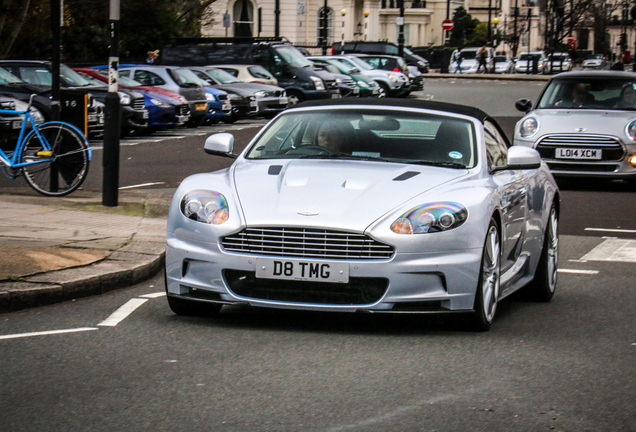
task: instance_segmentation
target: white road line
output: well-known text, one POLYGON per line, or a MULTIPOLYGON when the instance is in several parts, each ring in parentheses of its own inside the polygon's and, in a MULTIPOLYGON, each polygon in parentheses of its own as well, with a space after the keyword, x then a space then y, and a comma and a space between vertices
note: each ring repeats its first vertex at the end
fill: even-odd
POLYGON ((9 335, 4 335, 0 336, 0 340, 21 338, 39 336, 60 334, 78 332, 90 331, 99 329, 95 327, 86 327, 84 328, 71 329, 57 330, 47 331, 26 333, 9 335))
POLYGON ((624 229, 616 229, 596 228, 585 228, 585 231, 592 231, 605 232, 626 233, 636 233, 636 230, 624 229))
POLYGON ((166 293, 164 292, 155 292, 157 293, 153 293, 142 295, 141 295, 138 297, 149 298, 149 299, 156 298, 166 296, 166 293))
POLYGON ((105 320, 98 324, 98 326, 115 326, 127 317, 139 307, 149 299, 137 299, 131 299, 112 314, 105 320))
POLYGON ((151 183, 147 183, 135 185, 133 185, 121 187, 118 188, 119 190, 136 188, 155 185, 165 184, 165 182, 153 182, 151 183))
POLYGON ((597 270, 589 270, 569 269, 559 269, 556 271, 563 273, 580 274, 595 275, 599 273, 599 271, 597 270))

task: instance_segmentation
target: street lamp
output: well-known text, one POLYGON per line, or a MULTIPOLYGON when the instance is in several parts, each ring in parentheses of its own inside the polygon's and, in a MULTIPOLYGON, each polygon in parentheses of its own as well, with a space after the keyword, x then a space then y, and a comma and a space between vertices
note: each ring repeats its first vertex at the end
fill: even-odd
POLYGON ((340 12, 341 12, 341 16, 343 17, 342 25, 341 44, 341 55, 345 54, 344 53, 344 32, 345 22, 344 18, 347 12, 347 10, 343 8, 340 12))
POLYGON ((496 48, 498 44, 498 32, 497 25, 499 22, 499 18, 496 17, 492 19, 492 23, 494 26, 494 38, 493 47, 496 51, 496 48))

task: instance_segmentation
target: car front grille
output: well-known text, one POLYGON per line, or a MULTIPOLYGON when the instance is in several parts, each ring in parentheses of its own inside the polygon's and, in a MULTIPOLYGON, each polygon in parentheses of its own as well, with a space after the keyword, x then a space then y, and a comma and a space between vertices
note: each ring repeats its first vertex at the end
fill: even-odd
POLYGON ((362 234, 321 229, 278 227, 249 227, 238 233, 223 238, 222 245, 226 251, 269 256, 278 256, 312 258, 343 259, 362 259, 369 260, 390 258, 394 252, 393 247, 382 243, 362 234))
POLYGON ((133 99, 133 103, 132 105, 135 110, 143 110, 145 109, 145 105, 144 98, 142 97, 140 98, 135 98, 133 99))
POLYGON ((188 105, 186 104, 182 105, 180 105, 176 106, 176 113, 177 115, 182 116, 190 115, 190 110, 188 105))
POLYGON ((315 282, 263 279, 255 277, 255 272, 234 270, 224 270, 224 278, 230 290, 238 296, 262 300, 302 303, 338 305, 367 305, 379 301, 384 295, 388 287, 388 279, 382 278, 350 278, 348 283, 335 283, 315 282))
MULTIPOLYGON (((576 165, 583 164, 588 165, 600 162, 619 161, 624 157, 624 150, 617 138, 611 136, 601 135, 590 135, 586 134, 568 135, 565 134, 561 135, 552 135, 544 137, 538 144, 536 148, 544 159, 557 160, 561 162, 567 161, 555 158, 555 148, 589 149, 598 149, 602 150, 602 159, 598 161, 568 161, 567 165, 576 165)), ((577 170, 574 166, 573 170, 577 170)))

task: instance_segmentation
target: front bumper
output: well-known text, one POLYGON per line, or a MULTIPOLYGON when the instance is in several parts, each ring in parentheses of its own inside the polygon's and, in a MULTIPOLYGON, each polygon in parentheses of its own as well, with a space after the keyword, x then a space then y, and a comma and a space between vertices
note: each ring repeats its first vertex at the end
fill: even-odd
MULTIPOLYGON (((397 253, 387 260, 338 260, 349 265, 349 284, 261 279, 255 277, 257 254, 227 253, 219 244, 181 239, 168 232, 166 252, 166 285, 168 295, 196 301, 208 301, 226 304, 248 304, 252 306, 292 309, 355 312, 436 312, 469 311, 473 309, 482 253, 482 248, 440 253, 403 254, 397 253)), ((329 263, 329 260, 311 259, 312 262, 329 263)))
POLYGON ((257 98, 258 108, 258 114, 271 113, 276 113, 280 112, 284 110, 288 107, 289 103, 289 99, 286 96, 282 97, 265 97, 257 98))

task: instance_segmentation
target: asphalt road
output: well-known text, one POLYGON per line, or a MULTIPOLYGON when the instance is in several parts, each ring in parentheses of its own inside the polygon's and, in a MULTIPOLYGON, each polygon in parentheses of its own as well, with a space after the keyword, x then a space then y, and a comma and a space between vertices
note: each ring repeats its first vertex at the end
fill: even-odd
MULTIPOLYGON (((465 332, 460 316, 376 316, 264 310, 227 306, 216 319, 182 318, 171 313, 165 301, 162 275, 137 286, 86 299, 0 315, 0 430, 5 431, 387 431, 636 431, 636 307, 634 262, 619 261, 627 243, 636 236, 636 193, 619 183, 580 182, 563 184, 559 277, 556 295, 551 303, 534 303, 511 297, 500 304, 495 323, 489 333, 465 332), (128 314, 115 326, 102 324, 122 307, 128 314), (51 332, 27 337, 29 332, 51 332)), ((223 130, 234 132, 240 149, 257 130, 247 123, 175 132, 168 140, 159 135, 150 139, 122 141, 121 186, 157 183, 151 187, 175 187, 187 174, 229 166, 231 160, 206 155, 201 148, 206 134, 223 130)), ((429 82, 421 97, 489 101, 494 115, 510 126, 519 115, 502 107, 540 88, 518 88, 527 84, 467 84, 441 80, 429 82)), ((101 150, 97 146, 87 188, 101 186, 101 150)))

